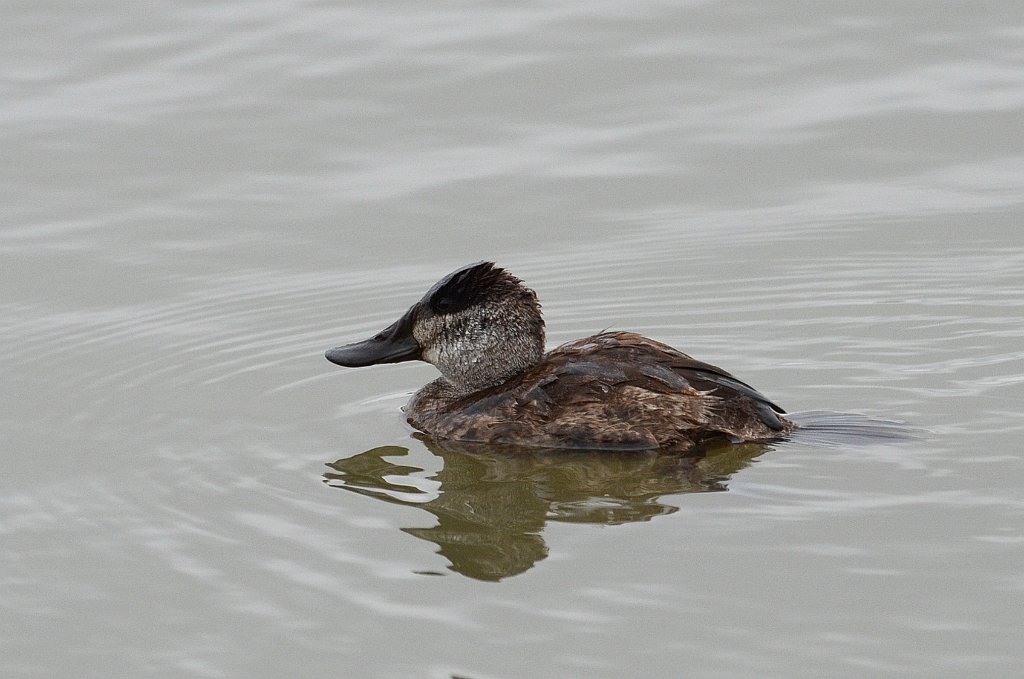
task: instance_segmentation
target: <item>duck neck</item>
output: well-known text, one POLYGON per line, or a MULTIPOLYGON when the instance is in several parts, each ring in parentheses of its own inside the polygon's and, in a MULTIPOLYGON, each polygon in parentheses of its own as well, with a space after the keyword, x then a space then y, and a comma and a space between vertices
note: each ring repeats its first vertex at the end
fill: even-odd
POLYGON ((476 360, 469 360, 459 363, 455 370, 445 371, 444 378, 455 396, 464 396, 485 389, 500 385, 535 366, 541 361, 543 350, 528 355, 518 354, 512 357, 498 355, 476 360))
POLYGON ((492 337, 487 341, 474 340, 463 347, 452 347, 447 359, 436 363, 454 395, 463 396, 502 384, 539 364, 544 356, 544 342, 543 333, 508 334, 504 337, 492 337))

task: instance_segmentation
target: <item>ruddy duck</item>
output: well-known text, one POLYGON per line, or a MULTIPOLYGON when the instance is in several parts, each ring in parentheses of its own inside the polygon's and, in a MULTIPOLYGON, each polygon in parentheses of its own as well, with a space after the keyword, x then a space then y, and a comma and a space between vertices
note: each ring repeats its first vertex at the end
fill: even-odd
POLYGON ((667 345, 630 332, 607 332, 570 342, 545 354, 545 328, 536 294, 514 276, 490 262, 478 262, 455 271, 438 282, 397 321, 373 337, 326 351, 327 360, 348 368, 421 359, 434 365, 443 375, 416 392, 405 410, 409 424, 436 439, 533 447, 585 449, 658 449, 684 451, 715 439, 761 442, 782 438, 795 427, 779 406, 720 368, 698 361, 667 345))

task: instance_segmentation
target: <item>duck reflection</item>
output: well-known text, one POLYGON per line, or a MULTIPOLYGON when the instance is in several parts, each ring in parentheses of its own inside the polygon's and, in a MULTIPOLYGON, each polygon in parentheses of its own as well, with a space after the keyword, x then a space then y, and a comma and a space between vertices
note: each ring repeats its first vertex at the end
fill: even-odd
POLYGON ((443 468, 427 480, 431 488, 424 490, 423 469, 391 461, 409 454, 407 447, 382 446, 326 465, 333 470, 324 474, 326 484, 393 503, 419 507, 436 516, 439 524, 430 528, 403 528, 404 532, 439 545, 439 552, 450 561, 452 570, 477 580, 496 581, 525 572, 549 553, 541 533, 547 521, 590 523, 613 525, 646 520, 677 511, 678 507, 662 501, 662 495, 725 490, 727 480, 769 447, 762 444, 729 444, 686 456, 651 451, 629 452, 543 451, 447 442, 442 445, 423 437, 422 441, 443 463, 443 468))

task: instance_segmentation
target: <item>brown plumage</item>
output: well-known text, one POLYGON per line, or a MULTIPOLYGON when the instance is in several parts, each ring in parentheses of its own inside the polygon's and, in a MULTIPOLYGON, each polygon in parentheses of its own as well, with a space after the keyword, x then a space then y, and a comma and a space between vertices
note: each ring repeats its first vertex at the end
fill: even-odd
POLYGON ((669 346, 630 332, 608 332, 568 343, 548 353, 538 365, 503 384, 462 396, 451 395, 439 379, 413 396, 406 410, 410 425, 440 439, 562 448, 686 450, 711 439, 726 437, 735 441, 763 441, 776 439, 791 429, 792 424, 777 415, 783 411, 723 370, 695 360, 669 346))
POLYGON ((544 328, 535 294, 512 275, 487 262, 466 266, 440 281, 396 323, 369 340, 329 350, 328 359, 341 365, 356 366, 416 359, 431 361, 443 375, 417 392, 405 409, 410 425, 437 439, 556 448, 589 449, 660 449, 684 451, 711 440, 766 441, 781 438, 794 428, 782 410, 748 385, 719 368, 694 359, 669 346, 630 332, 607 332, 571 342, 543 355, 544 328))

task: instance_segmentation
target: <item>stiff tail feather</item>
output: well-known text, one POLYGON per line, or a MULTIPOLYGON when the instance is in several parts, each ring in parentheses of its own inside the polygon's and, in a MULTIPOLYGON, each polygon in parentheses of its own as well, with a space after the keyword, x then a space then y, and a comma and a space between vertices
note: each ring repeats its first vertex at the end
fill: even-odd
POLYGON ((858 414, 816 410, 790 413, 785 416, 796 424, 796 428, 788 437, 791 441, 829 447, 880 444, 924 438, 926 431, 907 426, 904 422, 881 419, 858 414))

